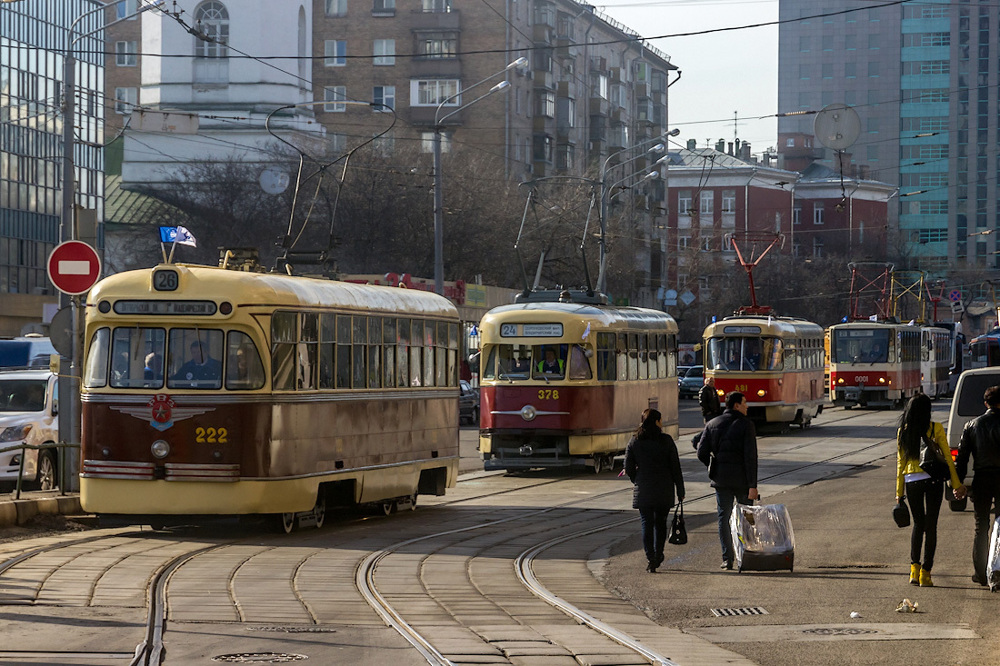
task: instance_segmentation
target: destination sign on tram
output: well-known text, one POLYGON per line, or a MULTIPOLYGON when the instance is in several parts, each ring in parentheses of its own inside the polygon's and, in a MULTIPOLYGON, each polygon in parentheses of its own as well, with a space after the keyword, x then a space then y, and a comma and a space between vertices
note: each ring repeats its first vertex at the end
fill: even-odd
POLYGON ((726 326, 722 329, 724 334, 761 334, 761 327, 757 326, 726 326))
POLYGON ((523 324, 506 323, 500 325, 500 333, 501 337, 561 337, 563 334, 563 326, 559 323, 523 324))
POLYGON ((131 315, 153 315, 204 316, 216 314, 217 309, 216 303, 211 301, 195 301, 175 300, 171 301, 159 300, 120 300, 115 302, 113 308, 116 314, 131 315))

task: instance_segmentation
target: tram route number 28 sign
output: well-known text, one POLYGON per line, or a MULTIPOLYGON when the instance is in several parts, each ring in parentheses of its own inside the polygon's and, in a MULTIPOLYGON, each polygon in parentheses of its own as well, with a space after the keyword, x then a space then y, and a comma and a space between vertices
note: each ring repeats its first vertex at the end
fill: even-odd
POLYGON ((500 325, 500 333, 501 337, 561 337, 563 333, 563 326, 559 323, 525 324, 519 324, 509 323, 500 325))

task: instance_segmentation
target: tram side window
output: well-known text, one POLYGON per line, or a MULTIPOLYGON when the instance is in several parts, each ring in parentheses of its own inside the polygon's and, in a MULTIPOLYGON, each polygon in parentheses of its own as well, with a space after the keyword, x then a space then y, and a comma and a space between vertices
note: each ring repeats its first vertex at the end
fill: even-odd
POLYGON ((352 318, 352 345, 351 349, 352 369, 352 388, 366 388, 367 384, 366 366, 367 338, 367 318, 362 316, 356 316, 352 318))
POLYGON ((263 388, 265 382, 265 372, 258 350, 252 339, 244 333, 237 331, 229 331, 227 338, 226 371, 226 388, 233 390, 251 390, 263 388))
POLYGON ((574 380, 588 380, 592 378, 592 371, 590 363, 590 358, 593 354, 591 349, 587 346, 578 344, 570 345, 570 350, 569 379, 574 380))
POLYGON ((222 385, 222 365, 220 360, 223 355, 224 340, 222 330, 214 330, 175 328, 169 331, 168 359, 170 371, 167 386, 173 388, 219 389, 222 385))
POLYGON ((628 341, 627 334, 623 333, 617 334, 616 351, 617 381, 628 381, 628 368, 629 364, 628 353, 628 341))
POLYGON ((435 362, 434 360, 437 335, 435 323, 425 321, 423 324, 424 335, 423 340, 423 380, 422 385, 426 387, 435 386, 435 362))
POLYGON ((614 333, 598 333, 597 338, 597 379, 603 381, 612 381, 616 379, 616 337, 614 333))
POLYGON ((668 335, 660 335, 661 345, 661 350, 665 350, 665 357, 662 353, 659 361, 661 369, 660 377, 675 377, 677 374, 677 355, 676 350, 677 348, 676 337, 673 333, 668 335))
POLYGON ((459 342, 458 325, 451 323, 447 324, 448 338, 448 349, 447 382, 447 386, 458 386, 458 356, 459 342))
POLYGON ((382 334, 382 319, 377 317, 368 317, 368 347, 367 352, 368 388, 381 388, 381 368, 380 364, 381 358, 382 334))
POLYGON ((422 360, 422 348, 424 337, 424 322, 419 320, 411 320, 411 336, 409 378, 408 385, 413 386, 423 386, 422 360))
POLYGON ((435 386, 449 386, 449 379, 448 336, 447 323, 443 322, 437 322, 435 328, 436 332, 435 336, 435 386))
POLYGON ((301 390, 317 389, 318 344, 319 345, 318 315, 314 313, 300 313, 300 325, 297 346, 297 371, 296 388, 301 390))
POLYGON ((396 386, 395 368, 397 333, 395 318, 387 318, 383 320, 383 368, 384 386, 387 388, 392 388, 396 386))
POLYGON ((318 363, 319 389, 330 389, 335 388, 336 319, 334 314, 320 314, 319 319, 319 359, 318 363))
POLYGON ((402 388, 410 385, 409 374, 409 363, 411 326, 409 319, 398 319, 396 323, 397 355, 397 386, 402 388))
POLYGON ((336 315, 336 388, 345 389, 351 388, 351 378, 352 322, 350 316, 342 315, 336 315))
POLYGON ((271 326, 271 349, 272 389, 277 390, 293 390, 295 381, 295 346, 297 335, 297 315, 293 312, 276 312, 272 315, 271 326))
POLYGON ((90 341, 84 374, 84 386, 88 388, 96 388, 106 386, 108 378, 108 357, 110 344, 110 328, 100 328, 95 332, 90 341))
POLYGON ((638 333, 637 339, 638 379, 644 380, 649 378, 648 367, 648 342, 646 333, 638 333))
POLYGON ((165 330, 160 328, 118 327, 113 332, 111 344, 111 366, 110 385, 115 388, 157 388, 163 386, 163 364, 165 340, 165 330))

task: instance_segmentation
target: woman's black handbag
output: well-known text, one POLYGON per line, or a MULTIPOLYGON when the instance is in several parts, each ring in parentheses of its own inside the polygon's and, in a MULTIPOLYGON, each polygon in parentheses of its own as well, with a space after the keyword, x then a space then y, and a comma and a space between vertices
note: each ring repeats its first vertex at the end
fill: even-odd
POLYGON ((921 469, 929 475, 933 480, 948 480, 950 477, 950 471, 943 452, 936 442, 924 436, 921 441, 919 465, 921 469))
POLYGON ((688 541, 683 513, 682 501, 675 508, 671 526, 671 532, 668 540, 670 544, 681 545, 686 544, 688 541))
POLYGON ((899 528, 903 528, 910 525, 910 514, 908 508, 901 498, 899 502, 895 504, 892 510, 893 519, 899 528))

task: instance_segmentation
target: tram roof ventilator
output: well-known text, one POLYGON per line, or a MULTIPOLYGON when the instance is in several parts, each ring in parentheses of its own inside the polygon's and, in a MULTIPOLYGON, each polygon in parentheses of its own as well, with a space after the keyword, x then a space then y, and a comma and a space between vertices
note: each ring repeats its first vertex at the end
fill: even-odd
POLYGON ((517 294, 514 303, 552 302, 577 303, 599 305, 609 305, 609 300, 606 295, 592 290, 578 289, 535 289, 531 290, 525 290, 517 294))

